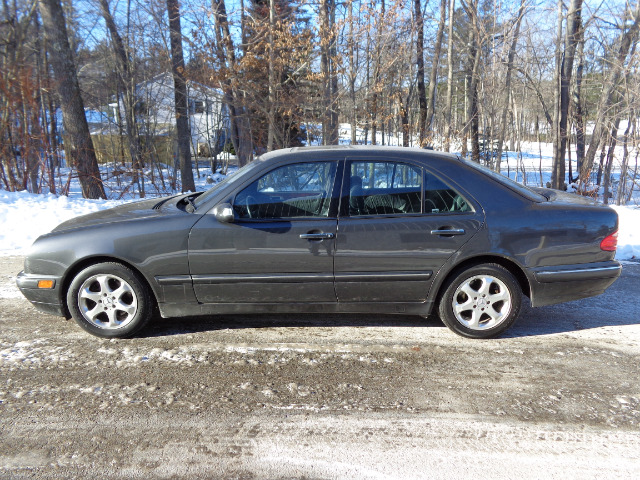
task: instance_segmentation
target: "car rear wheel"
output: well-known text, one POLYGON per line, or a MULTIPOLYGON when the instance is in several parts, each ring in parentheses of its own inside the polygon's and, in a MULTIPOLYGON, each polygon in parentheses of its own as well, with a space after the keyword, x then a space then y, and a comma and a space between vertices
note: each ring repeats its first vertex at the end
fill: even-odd
POLYGON ((496 264, 482 264, 458 272, 445 284, 444 291, 439 303, 439 314, 441 319, 451 330, 460 335, 471 338, 492 338, 507 330, 516 320, 520 312, 522 300, 522 291, 516 278, 505 268, 496 264))
POLYGON ((119 338, 131 336, 145 326, 151 317, 152 307, 152 300, 147 286, 138 274, 123 265, 116 263, 99 263, 86 268, 75 276, 67 293, 67 304, 70 312, 75 321, 84 329, 94 335, 106 338, 119 338))

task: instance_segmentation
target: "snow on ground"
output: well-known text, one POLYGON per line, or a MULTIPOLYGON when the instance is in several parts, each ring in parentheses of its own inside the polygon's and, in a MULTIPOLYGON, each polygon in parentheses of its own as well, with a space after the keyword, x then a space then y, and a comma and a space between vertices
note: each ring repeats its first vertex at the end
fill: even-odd
POLYGON ((618 212, 619 219, 618 249, 616 253, 616 258, 620 260, 640 259, 640 207, 624 206, 612 206, 618 212))
POLYGON ((113 207, 124 202, 111 200, 89 200, 78 197, 59 196, 48 194, 44 195, 32 194, 25 192, 8 192, 0 189, 0 223, 3 227, 0 231, 0 254, 7 255, 23 255, 37 237, 50 231, 59 224, 74 217, 113 207))

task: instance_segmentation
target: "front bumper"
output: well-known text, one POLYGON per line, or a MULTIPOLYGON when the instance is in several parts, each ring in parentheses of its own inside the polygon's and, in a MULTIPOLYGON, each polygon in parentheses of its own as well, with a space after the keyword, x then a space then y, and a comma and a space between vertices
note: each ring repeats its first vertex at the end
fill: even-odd
POLYGON ((20 272, 17 277, 16 283, 21 292, 34 306, 38 310, 44 313, 62 316, 67 316, 61 297, 61 277, 48 275, 44 275, 28 274, 24 272, 20 272), (50 288, 39 288, 38 283, 42 280, 46 280, 53 281, 53 286, 50 288))
POLYGON ((565 265, 546 267, 538 267, 530 270, 532 279, 531 284, 531 303, 533 307, 549 305, 601 295, 621 275, 622 267, 616 260, 606 262, 600 262, 589 264, 565 265))

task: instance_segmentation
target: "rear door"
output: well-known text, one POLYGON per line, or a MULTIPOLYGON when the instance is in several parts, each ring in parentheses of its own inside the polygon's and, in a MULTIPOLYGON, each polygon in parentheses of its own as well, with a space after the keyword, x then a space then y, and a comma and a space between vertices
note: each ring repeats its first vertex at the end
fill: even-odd
POLYGON ((478 231, 484 220, 483 212, 477 204, 444 182, 432 172, 416 164, 391 159, 386 161, 349 160, 345 168, 335 256, 335 271, 336 291, 339 302, 425 302, 432 279, 448 258, 458 250, 478 231))

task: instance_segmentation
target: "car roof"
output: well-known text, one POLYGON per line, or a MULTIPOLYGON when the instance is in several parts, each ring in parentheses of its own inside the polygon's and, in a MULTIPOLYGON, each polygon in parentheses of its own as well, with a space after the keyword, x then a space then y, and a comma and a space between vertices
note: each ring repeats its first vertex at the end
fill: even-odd
POLYGON ((407 156, 423 159, 428 158, 435 158, 447 161, 461 161, 455 154, 423 149, 416 147, 383 146, 373 145, 330 145, 328 146, 311 146, 287 148, 266 153, 257 158, 259 160, 269 160, 293 154, 318 154, 326 157, 337 155, 346 157, 353 156, 360 156, 383 157, 392 154, 407 156))

